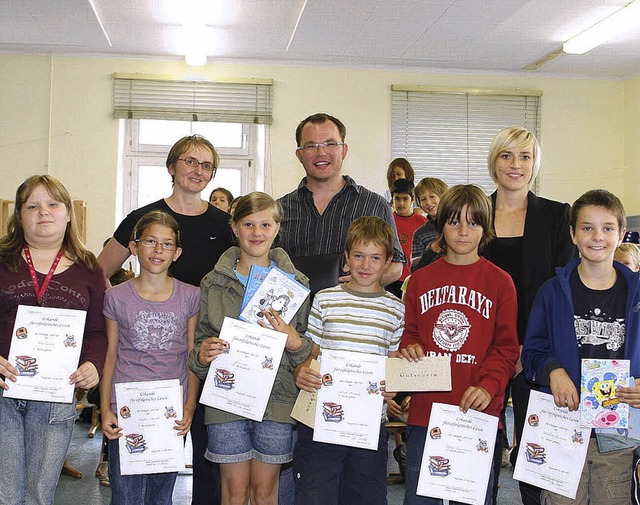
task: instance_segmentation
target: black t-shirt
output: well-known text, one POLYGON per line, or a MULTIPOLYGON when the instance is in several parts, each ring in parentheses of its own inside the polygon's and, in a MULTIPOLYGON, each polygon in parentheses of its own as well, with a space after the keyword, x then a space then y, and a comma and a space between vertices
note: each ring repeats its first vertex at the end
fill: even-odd
POLYGON ((518 237, 496 237, 493 241, 492 245, 493 249, 492 262, 507 272, 511 277, 516 288, 518 307, 518 335, 519 343, 523 344, 527 324, 525 310, 525 293, 522 269, 522 258, 523 236, 518 237))
POLYGON ((169 268, 171 275, 177 279, 192 285, 199 286, 202 279, 207 273, 213 269, 219 258, 233 243, 233 236, 229 222, 232 216, 209 204, 207 211, 202 214, 193 216, 178 214, 171 209, 164 200, 159 200, 132 212, 123 220, 114 233, 114 237, 123 247, 128 247, 135 224, 145 214, 154 210, 160 210, 171 214, 179 224, 182 237, 182 254, 169 268))
POLYGON ((593 290, 584 285, 580 278, 577 268, 571 274, 570 280, 574 306, 574 324, 580 359, 594 358, 599 359, 624 359, 625 321, 627 286, 624 277, 617 272, 616 282, 611 288, 604 290, 593 290))

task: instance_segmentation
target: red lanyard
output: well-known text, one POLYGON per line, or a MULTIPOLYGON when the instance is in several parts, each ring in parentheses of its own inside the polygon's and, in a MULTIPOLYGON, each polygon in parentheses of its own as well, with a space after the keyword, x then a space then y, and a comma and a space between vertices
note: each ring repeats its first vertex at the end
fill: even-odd
POLYGON ((42 304, 42 299, 46 291, 61 258, 63 254, 63 249, 61 248, 57 254, 48 273, 45 278, 41 287, 40 287, 36 272, 28 245, 24 244, 24 251, 30 274, 37 298, 38 304, 42 304))

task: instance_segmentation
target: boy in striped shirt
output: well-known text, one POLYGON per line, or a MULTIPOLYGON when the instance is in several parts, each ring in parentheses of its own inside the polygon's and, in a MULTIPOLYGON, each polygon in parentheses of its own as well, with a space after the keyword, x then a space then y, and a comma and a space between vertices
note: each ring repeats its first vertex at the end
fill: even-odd
MULTIPOLYGON (((296 385, 302 389, 312 393, 321 387, 321 375, 309 367, 310 359, 320 357, 323 349, 344 350, 395 357, 404 327, 404 305, 399 299, 386 291, 380 282, 385 269, 392 262, 395 233, 389 224, 377 217, 366 216, 355 219, 348 230, 345 247, 345 259, 350 271, 350 280, 346 283, 317 292, 313 302, 306 334, 314 343, 310 357, 296 369, 296 385)), ((308 505, 357 504, 367 505, 386 504, 387 433, 381 420, 379 445, 376 451, 313 441, 313 430, 303 425, 298 425, 298 439, 294 451, 294 474, 296 482, 296 503, 308 505)), ((390 399, 394 394, 385 394, 390 399)))

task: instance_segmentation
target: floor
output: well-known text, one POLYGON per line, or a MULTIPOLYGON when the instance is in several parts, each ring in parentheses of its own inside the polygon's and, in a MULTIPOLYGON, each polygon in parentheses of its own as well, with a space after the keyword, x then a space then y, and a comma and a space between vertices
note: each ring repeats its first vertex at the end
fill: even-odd
MULTIPOLYGON (((100 430, 93 439, 86 437, 90 425, 84 421, 76 424, 67 460, 70 465, 83 472, 83 477, 78 479, 65 475, 61 476, 55 495, 54 505, 67 505, 80 503, 84 505, 108 505, 110 501, 110 491, 108 487, 102 487, 98 485, 98 480, 95 476, 95 470, 98 462, 101 439, 100 430)), ((512 479, 512 467, 508 466, 502 469, 500 477, 500 489, 498 495, 498 505, 514 505, 520 503, 517 482, 512 479)), ((173 499, 174 505, 190 505, 191 473, 187 471, 179 475, 175 487, 173 499)), ((401 505, 404 494, 404 484, 388 484, 388 499, 389 505, 401 505)), ((390 452, 389 471, 397 471, 397 465, 390 452)), ((508 409, 507 421, 509 433, 511 433, 511 409, 508 409)))

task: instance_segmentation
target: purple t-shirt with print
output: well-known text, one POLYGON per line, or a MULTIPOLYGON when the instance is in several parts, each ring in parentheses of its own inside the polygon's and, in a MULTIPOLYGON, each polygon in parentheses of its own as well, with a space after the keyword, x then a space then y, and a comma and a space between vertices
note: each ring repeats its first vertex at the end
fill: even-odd
MULTIPOLYGON (((183 398, 187 398, 187 379, 188 375, 187 360, 188 353, 187 332, 187 321, 199 312, 200 302, 200 288, 173 279, 174 289, 169 299, 161 302, 145 300, 137 293, 131 280, 107 290, 104 302, 104 316, 118 323, 119 338, 113 383, 162 380, 178 378, 183 388, 183 398)), ((116 412, 115 386, 112 386, 112 411, 116 412)))

